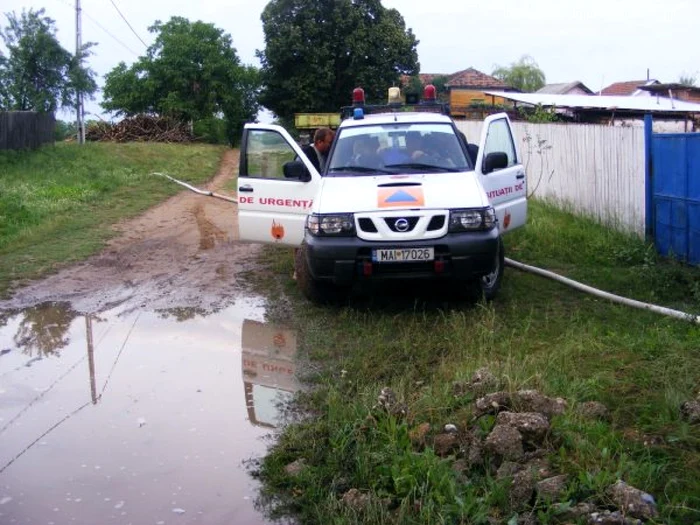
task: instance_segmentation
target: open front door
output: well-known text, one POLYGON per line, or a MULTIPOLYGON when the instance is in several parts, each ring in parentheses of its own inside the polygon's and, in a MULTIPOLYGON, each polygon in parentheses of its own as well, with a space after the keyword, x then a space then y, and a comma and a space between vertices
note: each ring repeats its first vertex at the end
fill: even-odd
POLYGON ((505 112, 488 116, 484 122, 476 164, 476 171, 480 176, 482 184, 492 205, 496 210, 499 222, 499 228, 502 233, 524 225, 527 217, 527 188, 525 172, 514 140, 510 122, 505 112))
POLYGON ((298 246, 303 241, 305 219, 310 210, 321 180, 320 175, 296 143, 283 127, 271 125, 247 124, 244 129, 240 155, 240 165, 238 181, 238 214, 239 236, 241 240, 269 243, 276 243, 298 246), (289 178, 285 176, 285 164, 296 160, 302 162, 306 168, 303 177, 289 178))

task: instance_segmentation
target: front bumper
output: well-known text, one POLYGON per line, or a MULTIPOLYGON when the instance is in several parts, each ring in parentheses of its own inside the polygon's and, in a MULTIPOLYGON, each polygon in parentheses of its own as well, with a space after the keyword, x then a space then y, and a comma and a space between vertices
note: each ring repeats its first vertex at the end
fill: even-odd
POLYGON ((313 279, 333 282, 339 285, 349 285, 358 280, 423 279, 450 279, 469 280, 480 277, 492 271, 499 247, 499 232, 497 227, 489 231, 450 233, 438 239, 432 239, 425 241, 387 242, 368 242, 355 237, 315 237, 306 232, 305 236, 307 265, 313 279), (376 263, 372 261, 372 249, 383 248, 420 248, 433 246, 435 251, 435 261, 424 262, 376 263))

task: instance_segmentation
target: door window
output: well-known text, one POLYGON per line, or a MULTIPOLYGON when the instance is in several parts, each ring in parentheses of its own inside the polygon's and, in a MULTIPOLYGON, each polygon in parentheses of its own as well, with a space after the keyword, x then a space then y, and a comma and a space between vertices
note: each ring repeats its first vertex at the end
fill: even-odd
POLYGON ((271 179, 284 179, 283 167, 285 163, 294 160, 297 155, 280 133, 270 130, 249 130, 245 150, 246 160, 246 175, 251 177, 271 179))
POLYGON ((508 158, 508 167, 514 166, 517 162, 514 144, 509 125, 505 119, 498 119, 490 123, 484 147, 484 159, 489 153, 496 152, 502 152, 506 154, 508 158))

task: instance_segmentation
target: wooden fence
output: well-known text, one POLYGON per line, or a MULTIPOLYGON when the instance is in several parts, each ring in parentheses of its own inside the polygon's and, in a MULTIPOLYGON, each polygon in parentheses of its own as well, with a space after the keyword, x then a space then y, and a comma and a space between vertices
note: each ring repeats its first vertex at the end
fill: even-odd
MULTIPOLYGON (((553 202, 559 206, 578 214, 583 214, 613 228, 643 236, 645 224, 645 152, 643 127, 614 127, 584 124, 534 124, 522 122, 513 122, 513 128, 523 164, 526 168, 528 184, 528 194, 553 202)), ((457 127, 466 134, 469 142, 479 143, 482 121, 456 121, 457 127)))
POLYGON ((15 149, 34 149, 46 143, 54 142, 55 123, 55 118, 52 113, 48 114, 28 111, 23 111, 19 112, 0 112, 0 150, 15 149))

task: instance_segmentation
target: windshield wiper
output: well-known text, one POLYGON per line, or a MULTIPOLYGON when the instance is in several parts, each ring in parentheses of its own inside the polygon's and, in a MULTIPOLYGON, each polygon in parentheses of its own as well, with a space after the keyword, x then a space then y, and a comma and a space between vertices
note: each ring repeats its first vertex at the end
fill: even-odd
POLYGON ((392 171, 386 170, 379 168, 366 166, 352 165, 348 165, 346 166, 341 166, 329 168, 328 172, 343 171, 352 171, 364 173, 380 173, 389 174, 394 172, 392 171))
POLYGON ((413 162, 409 163, 405 163, 389 164, 384 167, 391 168, 404 168, 420 170, 438 170, 448 172, 456 172, 463 171, 459 169, 451 167, 434 165, 432 164, 418 163, 413 162))

